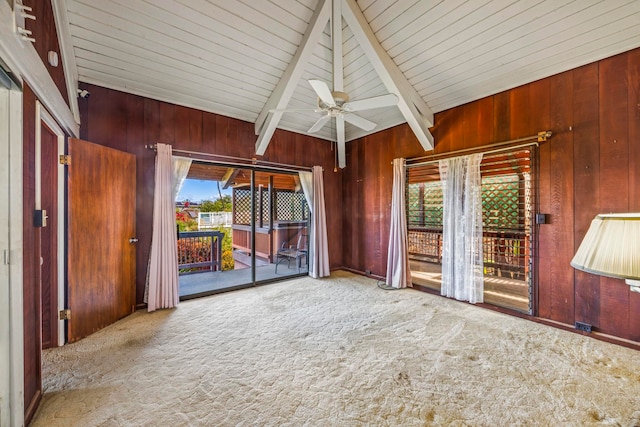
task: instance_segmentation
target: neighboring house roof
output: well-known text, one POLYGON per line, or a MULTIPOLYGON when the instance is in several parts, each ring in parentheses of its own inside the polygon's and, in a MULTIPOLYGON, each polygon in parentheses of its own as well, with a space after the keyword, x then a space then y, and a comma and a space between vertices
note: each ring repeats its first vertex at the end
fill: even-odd
POLYGON ((183 213, 184 212, 188 214, 190 218, 195 219, 199 218, 198 217, 198 213, 199 211, 195 209, 183 209, 183 213))

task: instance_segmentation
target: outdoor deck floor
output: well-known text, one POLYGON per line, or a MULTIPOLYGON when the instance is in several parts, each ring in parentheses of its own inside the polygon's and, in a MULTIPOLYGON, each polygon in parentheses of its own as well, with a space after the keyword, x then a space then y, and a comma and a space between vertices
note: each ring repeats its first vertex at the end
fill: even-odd
MULTIPOLYGON (((189 299, 226 291, 244 288, 252 285, 251 280, 251 268, 225 271, 196 273, 179 276, 179 294, 181 300, 189 299)), ((278 273, 275 272, 275 264, 256 267, 256 283, 263 282, 271 282, 296 276, 300 274, 307 274, 307 266, 303 264, 300 271, 292 264, 290 269, 286 263, 281 263, 278 267, 278 273)))
MULTIPOLYGON (((484 302, 490 304, 515 310, 526 313, 529 313, 529 292, 528 285, 525 281, 514 279, 507 277, 500 277, 484 276, 484 302)), ((440 291, 441 285, 441 266, 429 263, 411 260, 410 265, 413 283, 435 290, 440 291)))

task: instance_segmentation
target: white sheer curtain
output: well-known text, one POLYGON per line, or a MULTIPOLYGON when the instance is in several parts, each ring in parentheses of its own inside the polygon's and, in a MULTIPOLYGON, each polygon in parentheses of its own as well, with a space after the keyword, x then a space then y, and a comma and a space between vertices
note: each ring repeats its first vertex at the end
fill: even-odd
POLYGON ((313 212, 313 172, 301 171, 300 170, 299 175, 300 181, 306 201, 311 211, 313 212))
POLYGON ((170 145, 162 144, 156 144, 155 179, 152 238, 147 281, 146 301, 150 312, 160 308, 171 308, 176 306, 179 300, 178 285, 177 239, 176 234, 174 184, 174 171, 172 163, 172 149, 170 145))
POLYGON ((387 267, 386 285, 396 288, 401 288, 412 287, 408 253, 407 226, 406 217, 405 194, 405 160, 402 158, 393 159, 393 175, 392 198, 387 267))
POLYGON ((182 187, 187 176, 193 160, 189 158, 173 156, 172 158, 173 172, 173 188, 174 202, 177 197, 182 187))
POLYGON ((443 239, 442 282, 441 295, 473 303, 483 302, 483 263, 482 240, 482 210, 480 165, 482 158, 482 153, 447 159, 439 161, 440 172, 443 189, 443 239))
POLYGON ((312 214, 311 228, 309 234, 309 275, 314 278, 325 277, 330 275, 326 221, 323 181, 323 171, 321 166, 314 166, 311 172, 299 172, 300 180, 304 194, 312 214))
MULTIPOLYGON (((305 171, 299 171, 300 184, 303 190, 304 195, 310 211, 313 218, 313 173, 305 171)), ((311 263, 311 259, 313 259, 315 255, 315 250, 312 243, 314 231, 313 222, 309 223, 308 238, 308 257, 307 262, 310 267, 311 263)), ((311 271, 309 267, 309 274, 311 274, 311 271)))

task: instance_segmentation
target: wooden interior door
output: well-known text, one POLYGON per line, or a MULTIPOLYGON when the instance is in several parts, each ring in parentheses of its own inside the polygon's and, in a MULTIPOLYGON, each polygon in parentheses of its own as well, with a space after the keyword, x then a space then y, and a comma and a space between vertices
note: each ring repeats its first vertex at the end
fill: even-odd
POLYGON ((71 311, 71 319, 67 321, 67 336, 69 343, 78 340, 114 322, 131 313, 135 307, 135 245, 129 241, 135 237, 136 189, 136 164, 134 155, 77 139, 69 139, 68 150, 70 161, 68 168, 68 307, 71 311))
POLYGON ((41 228, 41 290, 42 330, 42 349, 58 346, 58 256, 57 245, 59 236, 57 227, 58 221, 58 182, 57 178, 58 160, 58 136, 44 124, 41 124, 41 208, 46 210, 47 216, 46 226, 41 228))

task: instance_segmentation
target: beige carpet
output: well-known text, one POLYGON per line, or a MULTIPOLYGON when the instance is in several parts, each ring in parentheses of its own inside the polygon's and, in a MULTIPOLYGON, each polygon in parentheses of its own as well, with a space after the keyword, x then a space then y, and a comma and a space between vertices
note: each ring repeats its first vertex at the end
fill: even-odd
POLYGON ((45 395, 33 426, 287 426, 560 425, 640 425, 640 352, 414 290, 384 291, 373 280, 337 271, 330 279, 316 280, 305 278, 181 303, 178 309, 133 315, 77 343, 45 352, 43 370, 45 395))

